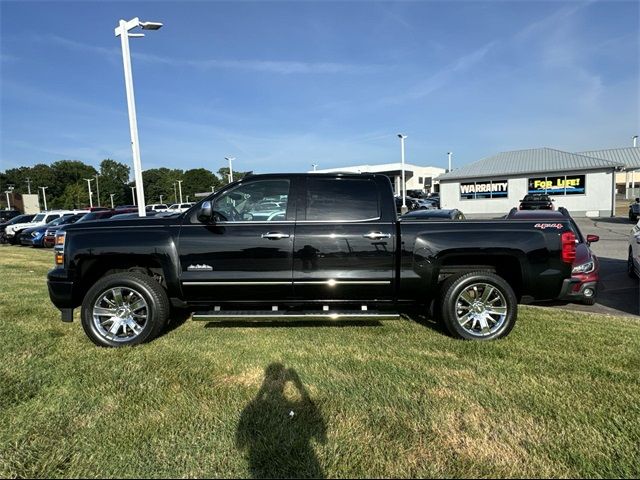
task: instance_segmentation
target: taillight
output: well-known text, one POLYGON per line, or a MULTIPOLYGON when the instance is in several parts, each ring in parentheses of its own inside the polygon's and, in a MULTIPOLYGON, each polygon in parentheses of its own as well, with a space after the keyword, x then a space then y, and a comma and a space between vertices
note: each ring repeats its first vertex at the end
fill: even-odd
POLYGON ((562 258, 563 262, 567 263, 572 264, 576 257, 576 238, 573 232, 568 231, 561 234, 562 252, 562 258))

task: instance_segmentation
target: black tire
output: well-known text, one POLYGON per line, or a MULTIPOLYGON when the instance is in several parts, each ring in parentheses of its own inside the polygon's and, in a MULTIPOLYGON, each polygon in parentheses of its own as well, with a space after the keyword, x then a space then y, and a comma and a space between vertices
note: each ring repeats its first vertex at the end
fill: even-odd
POLYGON ((627 269, 627 273, 631 278, 636 279, 638 278, 635 272, 635 269, 633 261, 633 256, 632 249, 633 248, 629 247, 628 252, 627 269))
POLYGON ((162 286, 150 276, 135 272, 125 272, 108 275, 98 280, 85 295, 81 309, 82 326, 86 334, 96 345, 104 347, 119 347, 136 345, 150 341, 157 337, 163 330, 168 320, 170 312, 170 303, 166 292, 162 286), (95 323, 93 317, 93 308, 97 301, 107 292, 115 288, 123 288, 127 291, 133 291, 147 303, 142 311, 146 317, 142 330, 129 340, 121 339, 116 341, 106 337, 95 323))
MULTIPOLYGON (((511 286, 500 276, 489 272, 471 272, 451 277, 445 281, 441 289, 442 294, 438 311, 444 324, 453 337, 463 339, 484 341, 502 338, 509 334, 515 325, 517 317, 517 298, 511 286), (458 300, 465 289, 477 287, 476 294, 489 286, 490 295, 488 301, 492 298, 499 300, 499 305, 504 304, 505 312, 504 316, 496 315, 500 318, 496 321, 494 317, 490 319, 496 322, 488 331, 473 333, 463 326, 458 320, 458 300)), ((475 325, 476 320, 471 323, 475 325)))
POLYGON ((582 303, 585 305, 593 305, 596 303, 596 299, 595 294, 594 296, 582 299, 582 303))

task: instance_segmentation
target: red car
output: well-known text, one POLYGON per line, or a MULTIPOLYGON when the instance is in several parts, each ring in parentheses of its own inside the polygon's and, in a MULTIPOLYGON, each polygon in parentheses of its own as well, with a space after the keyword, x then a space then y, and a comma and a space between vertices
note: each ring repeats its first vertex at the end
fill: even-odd
POLYGON ((585 238, 576 223, 570 216, 568 212, 565 208, 560 207, 558 211, 544 210, 522 210, 512 209, 506 218, 511 219, 552 222, 554 219, 565 218, 569 217, 571 226, 576 239, 576 255, 573 265, 572 278, 579 281, 573 287, 566 299, 583 303, 588 305, 592 305, 596 302, 597 288, 599 277, 599 262, 597 257, 590 249, 590 244, 599 241, 599 236, 595 235, 587 235, 585 238))

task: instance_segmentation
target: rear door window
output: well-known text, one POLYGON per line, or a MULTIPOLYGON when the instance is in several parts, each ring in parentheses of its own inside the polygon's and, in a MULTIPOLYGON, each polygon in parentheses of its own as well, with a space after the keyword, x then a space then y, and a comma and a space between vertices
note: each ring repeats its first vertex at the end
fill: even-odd
POLYGON ((306 221, 351 221, 374 220, 380 217, 379 195, 376 183, 370 179, 336 178, 307 178, 306 211, 306 221))

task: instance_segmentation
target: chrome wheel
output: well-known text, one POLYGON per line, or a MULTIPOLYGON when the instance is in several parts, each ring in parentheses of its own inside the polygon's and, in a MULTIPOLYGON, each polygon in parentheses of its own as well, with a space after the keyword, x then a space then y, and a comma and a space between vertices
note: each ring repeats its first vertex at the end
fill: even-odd
POLYGON ((92 314, 95 331, 104 338, 116 342, 124 342, 129 341, 140 335, 148 321, 149 309, 147 302, 139 292, 129 287, 114 287, 101 294, 93 305, 92 314))
POLYGON ((506 320, 508 311, 507 302, 501 291, 495 286, 488 283, 473 283, 465 288, 458 296, 456 300, 456 319, 460 326, 469 334, 478 337, 483 337, 488 336, 499 330, 504 324, 506 320))

